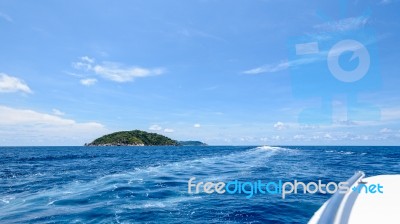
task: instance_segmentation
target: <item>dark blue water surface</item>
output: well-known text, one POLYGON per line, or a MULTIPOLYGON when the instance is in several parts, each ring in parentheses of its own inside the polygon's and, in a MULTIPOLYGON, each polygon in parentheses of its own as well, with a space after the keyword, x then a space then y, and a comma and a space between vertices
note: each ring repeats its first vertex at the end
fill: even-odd
POLYGON ((338 182, 347 180, 358 170, 364 171, 367 176, 400 173, 400 147, 394 147, 217 147, 212 147, 6 147, 0 148, 0 223, 183 223, 306 223, 313 214, 330 196, 322 194, 293 194, 284 199, 279 195, 256 195, 249 199, 243 194, 188 194, 188 179, 195 176, 197 181, 229 181, 237 179, 244 181, 292 181, 296 179, 305 182, 321 180, 325 182, 333 181, 338 182))

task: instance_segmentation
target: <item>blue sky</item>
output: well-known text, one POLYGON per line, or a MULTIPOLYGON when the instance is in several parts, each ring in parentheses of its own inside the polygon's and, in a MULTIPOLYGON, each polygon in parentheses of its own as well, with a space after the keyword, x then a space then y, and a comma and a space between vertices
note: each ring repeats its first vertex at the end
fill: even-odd
MULTIPOLYGON (((400 95, 398 69, 400 24, 399 1, 392 0, 356 1, 279 1, 265 0, 243 1, 208 0, 190 1, 74 1, 14 1, 2 0, 0 4, 0 145, 81 145, 103 134, 121 130, 139 129, 160 133, 179 140, 199 140, 218 145, 398 145, 400 141, 400 95), (369 73, 359 80, 348 83, 338 81, 327 69, 327 51, 342 38, 357 39, 368 49, 370 60, 369 73), (307 42, 317 43, 319 53, 306 60, 296 53, 295 48, 307 42), (320 109, 328 122, 319 122, 318 113, 310 112, 307 120, 302 118, 303 109, 328 105, 327 109, 320 109), (368 102, 374 109, 353 103, 348 95, 355 96, 361 102, 368 102), (354 108, 355 114, 349 115, 349 108, 354 108), (366 117, 372 111, 379 112, 366 117)), ((351 72, 363 58, 353 60, 348 53, 340 57, 342 67, 351 72)))

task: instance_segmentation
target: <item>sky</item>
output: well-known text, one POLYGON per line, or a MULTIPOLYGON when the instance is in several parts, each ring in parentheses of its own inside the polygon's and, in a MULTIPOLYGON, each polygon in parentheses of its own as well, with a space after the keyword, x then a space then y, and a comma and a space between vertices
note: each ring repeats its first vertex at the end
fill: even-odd
POLYGON ((193 0, 107 1, 103 0, 33 1, 1 0, 0 6, 0 146, 82 145, 102 135, 116 131, 139 129, 159 133, 178 140, 200 140, 212 145, 400 145, 400 80, 398 62, 400 55, 400 13, 400 1, 392 0, 306 1, 278 0, 193 0))

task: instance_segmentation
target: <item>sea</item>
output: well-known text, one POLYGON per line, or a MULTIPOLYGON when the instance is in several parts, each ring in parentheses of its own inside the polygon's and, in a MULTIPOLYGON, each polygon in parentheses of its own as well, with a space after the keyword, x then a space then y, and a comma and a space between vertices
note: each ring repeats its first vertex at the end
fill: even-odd
POLYGON ((228 182, 236 180, 246 182, 256 182, 260 180, 266 182, 292 182, 296 180, 306 183, 320 180, 324 183, 345 181, 357 171, 363 171, 368 176, 384 174, 400 174, 400 147, 300 146, 191 146, 178 147, 165 146, 161 147, 0 147, 0 223, 306 223, 324 202, 330 198, 331 194, 315 193, 307 193, 289 194, 283 199, 281 194, 255 194, 251 197, 244 193, 227 194, 196 192, 194 187, 188 194, 188 180, 194 177, 194 184, 201 182, 228 182))

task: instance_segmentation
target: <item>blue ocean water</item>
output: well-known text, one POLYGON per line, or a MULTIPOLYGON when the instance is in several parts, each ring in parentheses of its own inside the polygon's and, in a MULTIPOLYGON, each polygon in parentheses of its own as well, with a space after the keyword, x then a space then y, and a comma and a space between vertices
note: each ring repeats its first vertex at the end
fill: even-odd
POLYGON ((364 171, 367 176, 400 173, 400 147, 281 147, 253 147, 212 146, 208 147, 0 147, 0 223, 183 223, 306 223, 314 213, 330 196, 326 194, 293 194, 284 199, 279 195, 257 195, 247 200, 244 194, 188 194, 188 179, 195 176, 198 181, 228 181, 236 179, 247 181, 263 180, 268 181, 291 181, 296 180, 306 182, 321 180, 325 182, 346 180, 358 170, 364 171))

